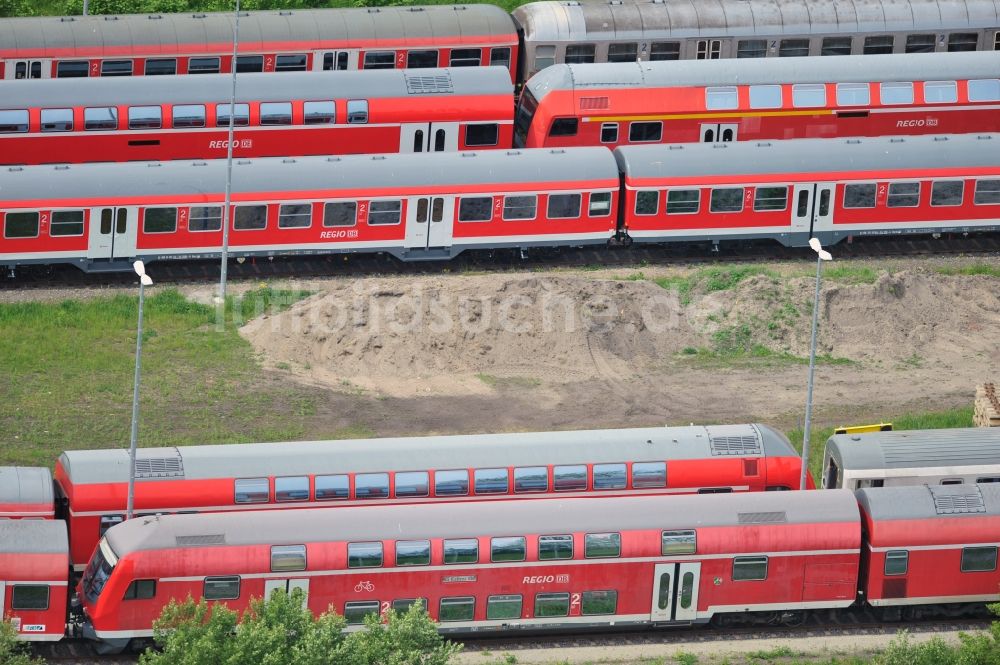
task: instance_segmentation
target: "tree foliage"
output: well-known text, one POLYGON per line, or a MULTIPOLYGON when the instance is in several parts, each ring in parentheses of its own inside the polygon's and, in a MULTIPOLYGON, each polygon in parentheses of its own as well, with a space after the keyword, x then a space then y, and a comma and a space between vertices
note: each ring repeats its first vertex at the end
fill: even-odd
POLYGON ((28 650, 28 644, 18 639, 17 631, 8 621, 4 620, 0 622, 0 665, 44 665, 44 660, 32 657, 28 650))

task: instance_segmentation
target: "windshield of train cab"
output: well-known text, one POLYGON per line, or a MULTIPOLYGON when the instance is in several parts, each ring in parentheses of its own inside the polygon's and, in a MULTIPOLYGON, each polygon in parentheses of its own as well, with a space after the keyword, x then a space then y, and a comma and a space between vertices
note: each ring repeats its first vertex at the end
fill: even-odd
POLYGON ((89 602, 94 603, 100 595, 118 560, 106 539, 102 538, 89 563, 82 578, 81 587, 84 595, 89 602))
POLYGON ((522 92, 516 115, 514 132, 515 134, 515 147, 520 148, 526 146, 527 134, 533 117, 538 105, 537 101, 528 89, 526 89, 522 92))

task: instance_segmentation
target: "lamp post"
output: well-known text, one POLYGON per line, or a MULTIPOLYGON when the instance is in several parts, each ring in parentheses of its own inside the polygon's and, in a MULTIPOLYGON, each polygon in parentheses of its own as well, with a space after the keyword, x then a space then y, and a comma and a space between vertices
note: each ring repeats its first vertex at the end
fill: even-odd
POLYGON ((809 447, 811 416, 813 392, 818 318, 822 267, 823 261, 830 261, 833 257, 829 252, 823 249, 819 240, 814 237, 809 239, 809 246, 817 253, 817 267, 811 338, 809 366, 807 388, 807 399, 804 425, 801 470, 800 489, 805 491, 808 472, 809 447))
POLYGON ((143 262, 138 260, 133 263, 133 268, 140 279, 139 286, 138 325, 135 364, 134 384, 131 425, 130 448, 129 452, 130 458, 129 480, 126 513, 126 519, 131 519, 134 514, 134 497, 139 399, 139 391, 141 371, 141 359, 143 328, 144 287, 152 285, 152 279, 146 274, 143 262))
POLYGON ((231 89, 229 113, 227 152, 227 164, 223 215, 222 216, 223 230, 222 239, 219 292, 217 298, 217 318, 224 323, 229 247, 230 210, 232 191, 232 173, 234 142, 235 112, 235 106, 237 83, 237 65, 239 37, 240 0, 235 0, 234 32, 233 37, 233 52, 231 66, 231 89))

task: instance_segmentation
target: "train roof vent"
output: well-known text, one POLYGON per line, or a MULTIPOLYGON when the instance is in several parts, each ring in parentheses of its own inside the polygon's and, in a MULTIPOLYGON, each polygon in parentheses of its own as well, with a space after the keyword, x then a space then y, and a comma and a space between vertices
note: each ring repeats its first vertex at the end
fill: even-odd
POLYGON ((177 536, 175 538, 177 547, 193 547, 200 546, 225 545, 225 534, 207 534, 205 535, 177 536))
POLYGON ((202 19, 206 18, 206 14, 202 13, 194 13, 196 14, 192 14, 192 18, 202 19))
POLYGON ((590 110, 609 109, 609 96, 603 96, 601 97, 581 97, 579 104, 581 110, 590 110))
POLYGON ((158 15, 148 15, 147 18, 149 20, 158 20, 162 19, 162 15, 156 14, 158 15))
POLYGON ((62 22, 74 22, 76 19, 73 17, 61 17, 60 20, 62 22))
POLYGON ((422 74, 408 74, 404 73, 408 93, 413 94, 454 93, 454 88, 453 83, 449 74, 436 74, 432 75, 422 74))
POLYGON ((785 511, 774 511, 772 512, 756 512, 738 513, 738 524, 772 524, 787 523, 787 516, 785 511))
POLYGON ((936 142, 941 141, 947 141, 949 140, 947 136, 936 136, 932 139, 936 142))
POLYGON ((992 140, 994 136, 990 135, 977 135, 977 140, 992 140))
POLYGON ((103 17, 105 21, 115 21, 119 20, 119 16, 105 16, 103 17))
POLYGON ((569 0, 565 2, 564 1, 564 6, 579 6, 580 2, 577 0, 569 0))
POLYGON ((174 447, 172 455, 144 456, 141 450, 137 452, 137 457, 135 461, 136 473, 136 479, 184 478, 183 462, 178 450, 174 447))
POLYGON ((942 515, 976 513, 985 513, 986 509, 980 488, 974 485, 945 485, 943 486, 933 486, 929 488, 934 501, 936 513, 942 515))
POLYGON ((421 12, 425 11, 425 7, 408 7, 407 10, 411 12, 421 12))
POLYGON ((748 434, 748 435, 711 436, 709 440, 711 449, 713 455, 731 455, 735 456, 752 455, 759 455, 761 452, 760 442, 757 436, 748 434))

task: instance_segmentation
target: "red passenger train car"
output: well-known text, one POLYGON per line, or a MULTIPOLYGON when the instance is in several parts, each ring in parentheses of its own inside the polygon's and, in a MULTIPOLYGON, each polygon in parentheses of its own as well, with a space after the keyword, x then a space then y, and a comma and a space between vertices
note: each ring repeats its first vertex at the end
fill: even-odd
MULTIPOLYGON (((798 488, 801 466, 797 454, 782 434, 765 425, 651 428, 332 441, 145 448, 138 450, 135 507, 139 514, 194 511, 237 512, 293 508, 449 501, 486 501, 553 496, 582 497, 601 495, 784 490, 798 488)), ((80 571, 106 530, 124 519, 129 471, 127 450, 66 451, 58 458, 55 475, 59 496, 70 530, 72 560, 80 571)))
POLYGON ((56 641, 63 638, 66 631, 69 585, 68 575, 69 563, 66 523, 54 520, 26 520, 0 520, 0 617, 9 620, 20 637, 28 641, 56 641))
POLYGON ((0 520, 15 519, 52 519, 54 515, 54 500, 52 475, 48 468, 38 467, 22 467, 0 466, 0 520))
MULTIPOLYGON (((294 73, 275 78, 262 73, 238 75, 233 157, 245 157, 444 151, 510 147, 512 141, 513 87, 503 69, 489 67, 483 70, 461 69, 393 70, 361 72, 294 73)), ((227 155, 230 96, 229 75, 210 75, 190 77, 41 81, 28 86, 10 86, 0 101, 0 164, 28 164, 223 158, 227 155)))

